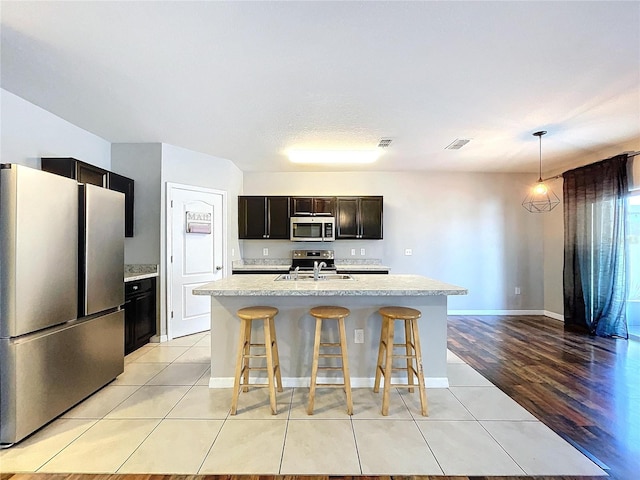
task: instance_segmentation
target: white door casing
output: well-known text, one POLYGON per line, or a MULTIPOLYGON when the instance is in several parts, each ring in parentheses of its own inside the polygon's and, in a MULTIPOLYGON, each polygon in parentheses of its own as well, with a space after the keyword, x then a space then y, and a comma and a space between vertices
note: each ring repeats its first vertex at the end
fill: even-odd
POLYGON ((227 269, 225 264, 226 254, 225 235, 226 217, 226 192, 185 185, 167 183, 167 210, 168 214, 167 231, 167 273, 167 311, 168 325, 167 332, 170 339, 208 330, 210 329, 210 298, 206 296, 197 296, 192 294, 193 289, 225 276, 227 269))

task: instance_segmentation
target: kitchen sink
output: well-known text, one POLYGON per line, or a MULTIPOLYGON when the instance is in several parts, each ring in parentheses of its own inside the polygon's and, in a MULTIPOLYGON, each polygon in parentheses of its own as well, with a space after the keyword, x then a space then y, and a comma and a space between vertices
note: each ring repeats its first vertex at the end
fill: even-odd
MULTIPOLYGON (((285 274, 282 274, 276 277, 274 281, 315 281, 313 273, 298 273, 297 275, 294 273, 289 273, 285 274)), ((353 276, 349 274, 328 273, 324 274, 318 274, 318 281, 333 280, 354 280, 353 276)))

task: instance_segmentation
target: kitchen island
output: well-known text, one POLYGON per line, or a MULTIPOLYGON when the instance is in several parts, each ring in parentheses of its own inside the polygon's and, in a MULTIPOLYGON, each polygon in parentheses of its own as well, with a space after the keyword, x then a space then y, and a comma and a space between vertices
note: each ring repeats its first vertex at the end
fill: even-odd
MULTIPOLYGON (((284 387, 308 386, 311 369, 315 320, 308 313, 310 308, 321 305, 336 305, 349 308, 351 312, 346 321, 349 361, 353 387, 372 387, 375 374, 381 319, 377 312, 380 307, 393 305, 410 307, 421 310, 420 331, 426 387, 448 387, 446 366, 447 326, 447 296, 468 294, 464 288, 417 275, 353 275, 351 279, 295 280, 275 280, 279 275, 234 275, 205 285, 193 291, 194 295, 211 295, 211 375, 209 386, 213 388, 232 387, 240 319, 236 315, 237 309, 248 306, 267 305, 280 309, 275 321, 283 381, 284 387), (364 343, 353 343, 355 329, 364 329, 364 343)), ((337 331, 325 331, 328 338, 337 338, 337 331)), ((331 383, 331 377, 322 380, 331 383)), ((254 335, 258 336, 262 333, 256 330, 254 335)))

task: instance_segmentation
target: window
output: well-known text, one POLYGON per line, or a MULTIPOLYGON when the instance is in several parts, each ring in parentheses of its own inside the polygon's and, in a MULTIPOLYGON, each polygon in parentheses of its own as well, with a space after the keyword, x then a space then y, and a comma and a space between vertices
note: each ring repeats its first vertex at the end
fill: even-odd
POLYGON ((627 319, 630 336, 640 337, 640 191, 632 193, 628 198, 627 213, 627 240, 628 270, 628 286, 627 319))

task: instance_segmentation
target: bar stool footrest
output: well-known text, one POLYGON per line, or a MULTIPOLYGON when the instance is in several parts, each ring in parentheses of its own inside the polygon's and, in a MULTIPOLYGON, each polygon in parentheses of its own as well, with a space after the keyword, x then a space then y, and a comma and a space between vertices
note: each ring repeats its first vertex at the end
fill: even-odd
POLYGON ((393 384, 393 383, 389 385, 391 388, 397 387, 398 388, 418 388, 419 386, 420 385, 416 383, 414 384, 393 384))
POLYGON ((248 384, 240 384, 239 387, 251 387, 264 388, 268 388, 270 384, 266 383, 265 384, 259 383, 250 383, 248 384))
POLYGON ((393 347, 396 348, 406 348, 407 345, 414 349, 415 350, 414 344, 410 342, 407 342, 407 344, 404 343, 400 344, 394 344, 393 347))

